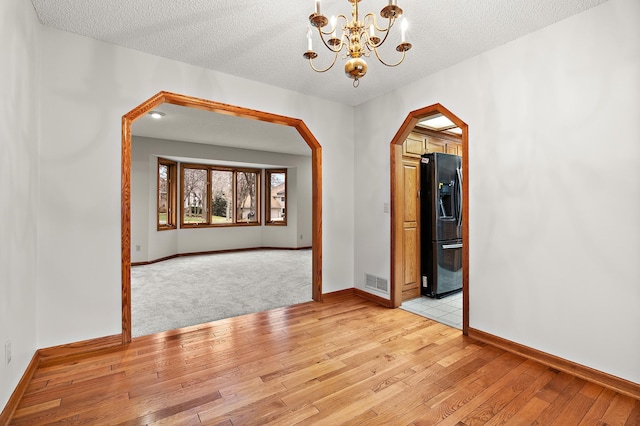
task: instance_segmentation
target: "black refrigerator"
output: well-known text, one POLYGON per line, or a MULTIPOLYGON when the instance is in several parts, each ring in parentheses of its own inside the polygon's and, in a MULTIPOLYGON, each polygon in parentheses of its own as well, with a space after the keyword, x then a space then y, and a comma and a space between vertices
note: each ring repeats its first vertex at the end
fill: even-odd
POLYGON ((439 153, 430 153, 421 157, 420 183, 421 251, 421 294, 435 298, 440 298, 462 290, 462 166, 461 157, 454 155, 439 153))

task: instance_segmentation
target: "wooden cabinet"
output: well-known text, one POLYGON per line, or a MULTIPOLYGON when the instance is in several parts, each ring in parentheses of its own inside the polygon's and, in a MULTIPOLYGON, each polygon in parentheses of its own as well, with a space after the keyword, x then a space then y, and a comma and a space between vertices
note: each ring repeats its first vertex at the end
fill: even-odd
POLYGON ((404 158, 402 164, 402 179, 404 183, 404 189, 402 195, 402 217, 403 225, 402 230, 403 236, 402 240, 403 250, 404 271, 402 283, 402 301, 420 297, 420 241, 419 222, 420 206, 418 194, 420 186, 420 164, 419 160, 404 158))
POLYGON ((447 144, 447 146, 446 153, 461 156, 462 158, 463 154, 462 145, 458 144, 447 144))
POLYGON ((425 143, 424 136, 416 133, 412 132, 403 144, 403 156, 418 158, 425 152, 425 143))
POLYGON ((452 154, 462 156, 462 148, 461 141, 456 140, 455 137, 449 135, 433 134, 425 134, 414 132, 412 132, 408 137, 403 144, 403 157, 418 158, 423 154, 434 152, 452 154))
POLYGON ((448 141, 434 137, 430 136, 425 136, 425 153, 431 153, 435 152, 440 153, 446 153, 447 149, 448 141))

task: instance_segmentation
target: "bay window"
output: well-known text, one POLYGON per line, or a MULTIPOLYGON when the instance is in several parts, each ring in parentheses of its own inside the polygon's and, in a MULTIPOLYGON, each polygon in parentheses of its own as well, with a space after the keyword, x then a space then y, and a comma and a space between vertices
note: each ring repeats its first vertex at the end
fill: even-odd
POLYGON ((181 209, 181 227, 185 228, 206 226, 255 225, 260 224, 260 202, 259 185, 261 171, 256 169, 234 168, 207 165, 191 164, 182 164, 181 171, 182 204, 181 209))

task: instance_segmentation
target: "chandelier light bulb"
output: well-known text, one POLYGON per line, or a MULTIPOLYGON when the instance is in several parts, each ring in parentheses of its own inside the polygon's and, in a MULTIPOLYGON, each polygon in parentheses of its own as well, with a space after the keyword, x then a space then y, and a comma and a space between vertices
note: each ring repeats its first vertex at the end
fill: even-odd
POLYGON ((402 19, 401 28, 401 42, 404 43, 406 42, 406 32, 408 28, 408 22, 405 17, 402 19))
POLYGON ((336 35, 337 19, 336 17, 332 15, 330 19, 330 24, 332 29, 331 37, 332 39, 336 39, 337 38, 336 35))

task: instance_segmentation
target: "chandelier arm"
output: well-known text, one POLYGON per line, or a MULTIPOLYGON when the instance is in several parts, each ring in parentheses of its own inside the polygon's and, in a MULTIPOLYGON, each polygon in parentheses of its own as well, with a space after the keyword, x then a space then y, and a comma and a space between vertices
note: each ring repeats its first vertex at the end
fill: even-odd
MULTIPOLYGON (((333 32, 338 30, 338 20, 341 18, 345 20, 345 23, 349 22, 347 18, 344 14, 340 14, 336 16, 336 21, 335 28, 331 29, 327 32, 323 31, 321 27, 318 27, 320 33, 326 35, 331 35, 333 32)), ((344 31, 344 26, 339 27, 344 31)))
MULTIPOLYGON (((391 31, 390 30, 393 26, 395 19, 393 18, 389 18, 389 25, 386 30, 378 28, 376 23, 376 28, 379 32, 383 32, 384 36, 381 40, 377 37, 378 41, 377 45, 372 41, 369 33, 364 30, 364 35, 366 39, 365 43, 370 50, 374 50, 377 48, 382 46, 385 42, 387 38, 391 31)), ((374 22, 375 20, 375 14, 374 16, 374 22)))
POLYGON ((382 46, 386 40, 389 33, 387 31, 385 34, 384 38, 381 40, 376 44, 372 41, 369 34, 365 32, 364 31, 365 42, 364 44, 368 47, 370 51, 372 50, 376 50, 377 48, 382 46))
POLYGON ((369 34, 365 32, 363 36, 361 37, 364 37, 364 43, 363 43, 367 48, 368 51, 374 50, 376 48, 382 45, 382 42, 379 42, 379 44, 375 44, 371 39, 369 34))
POLYGON ((379 31, 384 32, 384 36, 383 39, 374 47, 378 47, 383 45, 387 39, 391 31, 390 31, 393 26, 395 19, 393 18, 389 18, 389 23, 386 30, 381 30, 379 31))
POLYGON ((311 68, 315 71, 321 73, 325 72, 332 68, 336 62, 338 55, 339 51, 335 52, 334 53, 334 57, 332 62, 327 68, 323 69, 316 68, 313 64, 313 59, 309 57, 309 63, 311 68))
POLYGON ((343 49, 344 43, 344 37, 342 37, 341 36, 339 45, 335 48, 331 46, 328 44, 323 36, 323 33, 319 28, 320 38, 326 48, 328 49, 332 52, 337 54, 339 52, 343 49))
POLYGON ((402 55, 400 59, 397 63, 393 64, 390 64, 384 61, 380 56, 376 47, 372 50, 374 51, 377 58, 380 62, 386 66, 390 67, 394 67, 400 65, 404 60, 406 51, 402 50, 402 55))
POLYGON ((387 26, 386 28, 378 26, 377 15, 372 12, 371 12, 366 15, 364 21, 367 28, 366 23, 366 18, 370 17, 370 21, 369 24, 373 22, 375 31, 388 33, 389 31, 393 26, 396 19, 396 18, 389 17, 388 20, 387 26))

